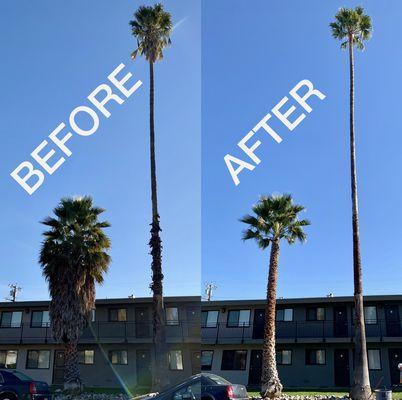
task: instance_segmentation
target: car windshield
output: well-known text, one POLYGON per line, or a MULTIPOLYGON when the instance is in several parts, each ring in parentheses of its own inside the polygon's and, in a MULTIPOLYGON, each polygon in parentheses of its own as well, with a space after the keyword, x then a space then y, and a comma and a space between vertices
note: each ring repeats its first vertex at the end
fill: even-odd
POLYGON ((12 373, 14 374, 13 375, 15 376, 22 381, 32 381, 32 378, 20 372, 16 371, 12 373))
POLYGON ((219 385, 230 385, 230 382, 223 378, 219 376, 212 374, 206 374, 205 376, 210 379, 215 383, 219 385))

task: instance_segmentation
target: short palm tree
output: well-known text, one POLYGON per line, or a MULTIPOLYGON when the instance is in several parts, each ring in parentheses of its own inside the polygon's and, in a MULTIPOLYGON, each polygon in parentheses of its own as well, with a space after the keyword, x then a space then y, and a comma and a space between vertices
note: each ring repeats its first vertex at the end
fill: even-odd
POLYGON ((359 224, 357 184, 356 163, 355 138, 354 115, 354 47, 360 50, 364 49, 364 41, 371 37, 372 27, 371 18, 365 14, 362 7, 357 7, 353 9, 341 8, 335 16, 335 22, 330 24, 332 35, 335 39, 343 40, 340 47, 349 49, 350 92, 349 96, 350 112, 349 118, 350 122, 350 157, 351 179, 352 217, 353 243, 354 298, 355 304, 354 320, 355 342, 355 357, 354 380, 350 395, 352 399, 368 399, 371 394, 366 344, 362 282, 362 273, 360 247, 359 224))
POLYGON ((91 197, 61 199, 60 203, 54 210, 55 217, 48 217, 42 223, 49 228, 43 233, 44 239, 40 253, 40 262, 43 273, 48 283, 51 300, 49 309, 52 333, 56 341, 64 343, 65 347, 65 363, 64 388, 69 391, 80 391, 82 386, 79 371, 77 345, 81 334, 88 322, 88 318, 91 312, 95 307, 95 283, 101 284, 108 269, 110 258, 106 251, 110 249, 110 241, 102 229, 110 226, 108 222, 98 220, 99 215, 105 210, 94 206, 91 197))
POLYGON ((157 4, 153 6, 140 6, 134 15, 134 20, 130 21, 132 33, 137 39, 137 49, 131 54, 134 60, 138 54, 145 57, 149 64, 150 80, 150 151, 151 185, 152 216, 150 246, 150 253, 152 257, 152 282, 150 286, 153 292, 153 326, 155 349, 155 366, 153 374, 153 390, 157 391, 168 385, 167 366, 166 338, 163 293, 162 250, 162 244, 160 236, 160 219, 158 211, 155 148, 154 107, 154 63, 163 59, 163 51, 171 43, 170 36, 173 29, 171 15, 165 11, 162 4, 157 4))
POLYGON ((304 242, 306 237, 303 227, 309 225, 309 221, 305 219, 299 220, 297 215, 304 210, 303 206, 294 204, 292 196, 288 194, 261 197, 257 204, 252 207, 253 215, 246 215, 240 220, 249 226, 243 233, 243 240, 247 240, 251 239, 255 240, 260 248, 264 250, 271 246, 267 289, 267 296, 265 320, 264 335, 261 397, 266 398, 273 398, 279 396, 282 390, 282 385, 279 378, 276 363, 275 336, 276 328, 275 324, 276 320, 276 293, 278 273, 280 246, 281 240, 286 240, 289 244, 293 244, 297 241, 304 242))

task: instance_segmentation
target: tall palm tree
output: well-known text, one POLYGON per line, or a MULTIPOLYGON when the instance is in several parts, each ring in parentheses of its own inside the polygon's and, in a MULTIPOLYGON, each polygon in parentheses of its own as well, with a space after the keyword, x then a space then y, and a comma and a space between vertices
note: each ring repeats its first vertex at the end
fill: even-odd
POLYGON ((267 289, 267 297, 265 318, 264 335, 261 397, 266 398, 273 398, 281 395, 282 387, 277 370, 276 361, 275 339, 276 305, 276 293, 278 274, 280 247, 280 243, 282 239, 286 240, 289 244, 293 244, 297 241, 304 242, 306 237, 303 227, 309 225, 309 221, 305 219, 301 220, 298 219, 298 214, 304 210, 303 206, 294 204, 292 196, 288 194, 278 195, 261 197, 258 203, 252 207, 254 215, 246 215, 240 220, 249 226, 243 233, 243 240, 247 240, 252 239, 256 241, 259 247, 263 250, 271 246, 267 289))
POLYGON ((165 11, 162 4, 157 4, 153 6, 140 6, 134 15, 134 20, 130 21, 132 33, 137 38, 137 49, 131 54, 134 60, 138 54, 145 57, 149 64, 150 82, 150 151, 152 212, 151 235, 149 243, 152 260, 152 282, 150 286, 153 293, 153 334, 155 346, 155 366, 153 376, 153 389, 157 391, 169 384, 166 372, 167 363, 166 338, 163 293, 162 252, 162 245, 160 235, 161 230, 158 211, 155 148, 154 105, 154 66, 155 62, 163 59, 163 51, 171 43, 170 36, 173 29, 171 15, 165 11))
POLYGON ((364 41, 371 37, 372 27, 371 18, 365 14, 362 7, 357 7, 353 9, 341 8, 335 16, 335 21, 330 24, 333 38, 342 40, 341 47, 349 50, 350 90, 350 157, 351 179, 352 217, 353 243, 354 298, 355 305, 354 309, 355 357, 354 380, 350 395, 354 399, 367 399, 371 394, 368 365, 364 316, 361 261, 359 229, 358 201, 357 188, 356 163, 355 137, 354 116, 354 47, 360 50, 364 49, 364 41))
POLYGON ((64 343, 65 347, 65 363, 64 388, 69 391, 80 391, 82 387, 79 371, 77 346, 81 333, 88 323, 91 310, 95 308, 95 283, 102 284, 111 259, 106 251, 110 249, 110 241, 102 229, 111 226, 105 221, 99 221, 98 217, 104 210, 93 205, 91 197, 61 199, 60 203, 54 210, 55 217, 48 217, 42 223, 49 228, 43 233, 44 239, 40 253, 40 262, 43 274, 48 283, 51 300, 49 309, 52 333, 56 341, 64 343))

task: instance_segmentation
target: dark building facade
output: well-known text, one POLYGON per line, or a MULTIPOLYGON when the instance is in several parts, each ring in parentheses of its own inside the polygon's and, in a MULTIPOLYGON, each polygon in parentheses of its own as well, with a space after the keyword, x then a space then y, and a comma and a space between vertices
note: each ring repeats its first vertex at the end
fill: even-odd
MULTIPOLYGON (((88 387, 121 387, 130 388, 138 386, 146 387, 150 385, 154 353, 152 329, 152 298, 139 298, 137 299, 115 299, 97 300, 91 323, 82 335, 79 345, 79 353, 81 374, 84 384, 88 387)), ((47 301, 34 301, 30 302, 0 303, 0 367, 15 368, 37 379, 56 385, 62 383, 64 368, 64 353, 63 346, 53 340, 51 333, 47 301)), ((169 351, 169 368, 167 372, 172 383, 180 381, 200 371, 200 297, 165 297, 167 342, 169 351)))
MULTIPOLYGON (((354 351, 353 338, 354 334, 352 321, 353 297, 328 297, 324 298, 286 299, 277 301, 277 360, 280 377, 286 388, 344 388, 349 387, 352 379, 354 351)), ((218 374, 232 381, 256 388, 260 385, 263 335, 265 316, 265 300, 210 301, 202 303, 202 370, 218 374)), ((393 296, 365 296, 365 316, 370 377, 372 386, 380 385, 389 387, 400 382, 398 364, 402 362, 402 295, 393 296)))

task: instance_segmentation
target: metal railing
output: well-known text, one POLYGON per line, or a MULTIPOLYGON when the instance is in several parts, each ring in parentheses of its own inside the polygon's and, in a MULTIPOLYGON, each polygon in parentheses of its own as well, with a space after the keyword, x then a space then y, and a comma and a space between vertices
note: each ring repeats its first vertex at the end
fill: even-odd
MULTIPOLYGON (((96 321, 90 323, 81 336, 80 341, 84 343, 97 342, 126 342, 145 343, 152 342, 153 338, 153 326, 152 322, 146 323, 138 323, 129 321, 115 322, 110 322, 96 321)), ((34 327, 30 324, 22 324, 18 326, 0 327, 0 344, 13 344, 56 343, 52 336, 51 327, 48 325, 40 327, 34 327)), ((201 334, 200 323, 188 321, 180 321, 176 323, 169 322, 165 324, 167 340, 173 342, 199 342, 201 334)))
MULTIPOLYGON (((280 339, 296 341, 301 341, 305 339, 319 339, 323 341, 336 338, 349 340, 353 340, 354 334, 353 322, 344 322, 340 323, 332 320, 325 320, 323 321, 297 321, 281 322, 277 321, 276 326, 276 338, 280 339)), ((214 325, 202 326, 202 343, 243 343, 263 340, 264 327, 260 325, 246 324, 239 326, 229 326, 225 323, 218 323, 214 325)), ((379 320, 375 322, 366 323, 366 334, 367 338, 377 338, 381 340, 388 337, 397 338, 402 341, 402 322, 398 321, 392 322, 383 320, 379 320)))

